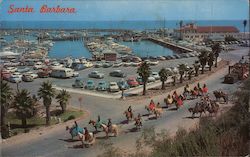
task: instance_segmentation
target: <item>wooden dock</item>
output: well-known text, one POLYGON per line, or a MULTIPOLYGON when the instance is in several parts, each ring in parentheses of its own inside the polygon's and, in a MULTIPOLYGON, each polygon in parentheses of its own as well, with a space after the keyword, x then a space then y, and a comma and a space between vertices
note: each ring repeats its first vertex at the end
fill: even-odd
POLYGON ((163 40, 150 37, 146 38, 143 40, 148 40, 158 44, 162 46, 166 47, 170 49, 175 50, 178 52, 184 53, 189 52, 193 52, 193 50, 179 45, 165 41, 163 41, 163 40))

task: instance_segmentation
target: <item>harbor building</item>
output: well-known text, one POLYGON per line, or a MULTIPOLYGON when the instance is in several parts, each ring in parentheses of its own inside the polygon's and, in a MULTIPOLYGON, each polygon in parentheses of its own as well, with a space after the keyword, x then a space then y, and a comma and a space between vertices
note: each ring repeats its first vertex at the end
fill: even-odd
POLYGON ((249 33, 243 33, 239 31, 236 27, 232 26, 198 26, 192 23, 185 25, 178 29, 175 29, 174 32, 174 36, 179 39, 194 41, 198 41, 197 42, 206 40, 207 39, 216 38, 216 40, 220 39, 221 40, 225 39, 225 37, 232 37, 236 39, 247 39, 247 36, 249 39, 249 33))

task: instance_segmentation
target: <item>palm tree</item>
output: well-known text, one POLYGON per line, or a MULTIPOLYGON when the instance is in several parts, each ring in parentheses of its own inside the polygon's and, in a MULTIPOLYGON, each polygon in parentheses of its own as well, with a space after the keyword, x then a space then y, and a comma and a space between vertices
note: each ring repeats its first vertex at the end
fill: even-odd
POLYGON ((245 34, 245 29, 247 24, 247 20, 245 20, 243 21, 244 31, 244 36, 245 34))
POLYGON ((59 102, 62 109, 62 113, 64 113, 66 110, 66 106, 68 102, 71 97, 71 95, 67 91, 63 89, 64 90, 59 91, 61 92, 56 96, 56 99, 58 99, 57 102, 59 102))
POLYGON ((212 52, 214 53, 215 61, 215 67, 217 67, 217 60, 221 51, 221 47, 219 43, 215 43, 212 47, 212 52))
POLYGON ((5 127, 6 123, 6 113, 7 113, 10 106, 10 103, 12 99, 12 90, 9 85, 6 81, 1 80, 0 83, 1 103, 0 102, 1 107, 1 125, 2 135, 4 135, 3 131, 6 126, 5 127))
POLYGON ((183 81, 183 76, 187 70, 187 66, 184 64, 180 64, 178 68, 179 69, 180 79, 180 83, 184 82, 183 81))
POLYGON ((204 74, 204 67, 206 66, 208 59, 208 52, 206 50, 202 50, 200 55, 198 56, 201 66, 202 70, 202 74, 204 74))
POLYGON ((143 95, 146 95, 146 85, 148 80, 148 76, 149 77, 151 73, 151 69, 147 63, 145 62, 144 61, 138 69, 137 72, 139 75, 140 76, 141 76, 143 84, 143 95))
POLYGON ((208 60, 209 70, 210 72, 214 63, 214 53, 212 52, 211 51, 208 55, 208 60))
POLYGON ((13 103, 16 110, 16 116, 20 119, 22 120, 22 126, 26 128, 27 124, 27 119, 33 117, 35 115, 34 110, 34 104, 35 106, 33 99, 30 95, 30 94, 26 89, 22 89, 22 90, 17 92, 14 98, 14 102, 13 103))
POLYGON ((165 68, 162 68, 159 72, 161 83, 162 81, 162 90, 166 89, 165 88, 165 81, 167 81, 167 79, 170 75, 171 77, 172 72, 169 70, 165 68))
POLYGON ((43 98, 43 103, 46 109, 46 125, 49 125, 50 123, 50 108, 52 101, 52 99, 55 95, 55 91, 52 87, 52 83, 48 81, 47 82, 43 82, 41 85, 41 86, 38 91, 38 96, 41 98, 43 98))
POLYGON ((199 76, 199 73, 200 65, 199 61, 195 61, 195 63, 193 65, 195 72, 195 76, 199 76))

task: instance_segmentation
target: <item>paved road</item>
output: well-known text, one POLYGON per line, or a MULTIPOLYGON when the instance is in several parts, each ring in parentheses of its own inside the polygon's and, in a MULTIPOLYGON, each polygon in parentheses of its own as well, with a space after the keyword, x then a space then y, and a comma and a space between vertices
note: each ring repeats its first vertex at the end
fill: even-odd
MULTIPOLYGON (((40 137, 28 142, 15 145, 10 145, 7 143, 3 144, 2 151, 2 156, 52 156, 80 156, 93 157, 102 152, 100 143, 108 140, 101 139, 105 135, 101 133, 97 135, 97 144, 90 148, 87 149, 73 148, 80 144, 80 142, 67 142, 62 139, 68 139, 69 135, 64 129, 56 131, 45 133, 40 137)), ((123 114, 121 117, 122 112, 127 109, 129 105, 133 105, 134 112, 143 114, 147 112, 143 107, 149 103, 149 99, 137 100, 122 101, 115 99, 108 99, 91 96, 83 96, 84 106, 90 113, 89 117, 78 123, 82 126, 87 126, 92 129, 87 123, 89 119, 96 119, 97 115, 100 114, 102 118, 112 118, 114 123, 118 124, 126 119, 123 114)), ((186 101, 184 107, 177 111, 166 110, 161 118, 157 120, 148 120, 148 117, 143 117, 144 121, 144 128, 149 127, 155 127, 157 131, 162 129, 166 129, 172 132, 176 131, 180 127, 190 126, 194 124, 195 120, 191 120, 185 117, 190 115, 187 110, 188 107, 193 105, 197 99, 192 101, 186 101)), ((122 125, 120 127, 121 132, 118 138, 110 138, 110 142, 123 149, 124 148, 131 150, 134 150, 135 142, 136 138, 140 136, 141 132, 130 132, 130 129, 133 128, 133 124, 131 122, 130 124, 122 125)), ((224 74, 228 72, 226 67, 215 74, 211 76, 206 79, 206 83, 211 91, 216 89, 221 88, 229 92, 231 92, 235 90, 238 84, 230 85, 222 84, 224 74)), ((225 54, 221 54, 221 58, 226 58, 232 61, 238 61, 241 57, 244 53, 244 55, 248 53, 248 49, 240 49, 242 50, 235 51, 225 54)), ((72 97, 71 104, 75 106, 79 104, 78 100, 79 94, 73 94, 72 97)), ((156 102, 158 101, 163 105, 163 96, 157 96, 153 98, 156 102)))

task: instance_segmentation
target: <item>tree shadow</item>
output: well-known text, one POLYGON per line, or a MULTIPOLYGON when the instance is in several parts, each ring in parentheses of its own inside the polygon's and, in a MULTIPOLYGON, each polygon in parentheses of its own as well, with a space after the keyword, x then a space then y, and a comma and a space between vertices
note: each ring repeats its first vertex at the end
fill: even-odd
POLYGON ((177 111, 179 109, 175 107, 173 108, 169 108, 168 111, 177 111))
MULTIPOLYGON (((33 127, 39 126, 38 124, 27 124, 25 128, 22 124, 10 124, 10 127, 11 129, 16 129, 19 128, 20 129, 21 128, 21 129, 29 129, 29 128, 33 128, 33 127)), ((40 126, 42 126, 40 125, 40 126)))
POLYGON ((195 117, 189 116, 185 116, 187 117, 183 117, 183 119, 190 119, 201 118, 198 116, 193 116, 195 117))
POLYGON ((121 124, 128 124, 130 122, 128 120, 124 120, 119 123, 121 124))
POLYGON ((127 130, 130 132, 138 132, 140 130, 135 127, 132 128, 127 130))
POLYGON ((69 138, 71 139, 57 139, 59 140, 67 142, 76 142, 81 140, 77 139, 73 139, 69 138))

